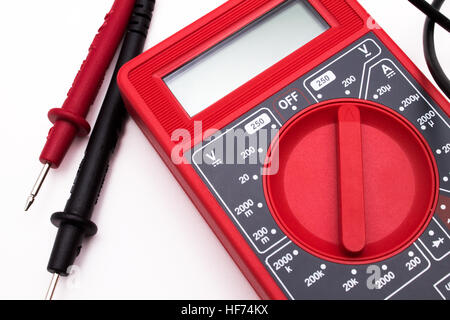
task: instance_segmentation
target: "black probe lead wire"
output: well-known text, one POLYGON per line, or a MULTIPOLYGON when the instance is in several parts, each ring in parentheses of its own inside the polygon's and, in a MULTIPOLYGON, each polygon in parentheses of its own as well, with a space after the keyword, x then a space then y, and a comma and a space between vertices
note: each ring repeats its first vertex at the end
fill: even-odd
MULTIPOLYGON (((435 21, 428 16, 425 23, 423 40, 424 46, 424 52, 426 61, 429 69, 433 77, 438 85, 450 100, 450 81, 443 69, 440 63, 436 52, 435 39, 435 21)), ((434 10, 438 12, 441 8, 445 1, 446 0, 434 0, 431 5, 434 10)))
POLYGON ((436 23, 437 23, 442 27, 449 32, 450 32, 450 19, 448 18, 443 14, 439 11, 442 4, 445 0, 443 1, 434 1, 433 4, 430 4, 424 0, 408 0, 408 1, 421 11, 436 23), (439 7, 434 4, 437 2, 442 2, 439 7))

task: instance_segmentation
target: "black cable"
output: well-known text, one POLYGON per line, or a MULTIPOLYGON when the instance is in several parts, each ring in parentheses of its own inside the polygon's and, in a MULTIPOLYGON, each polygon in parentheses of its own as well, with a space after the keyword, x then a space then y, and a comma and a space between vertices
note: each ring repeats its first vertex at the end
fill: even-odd
MULTIPOLYGON (((429 69, 433 77, 438 85, 450 100, 450 80, 446 75, 440 63, 436 52, 435 43, 435 23, 429 16, 425 23, 423 40, 424 46, 424 52, 426 61, 429 69)), ((440 10, 445 0, 434 0, 431 5, 436 11, 440 10)))
POLYGON ((94 208, 100 193, 108 168, 110 159, 117 143, 127 116, 126 112, 116 80, 119 69, 127 62, 141 53, 145 42, 156 0, 137 0, 127 29, 122 47, 111 83, 96 122, 76 178, 72 188, 70 197, 63 212, 53 214, 51 218, 52 223, 59 228, 47 268, 49 272, 63 276, 68 276, 67 269, 73 264, 81 249, 83 239, 96 233, 97 227, 91 220, 94 208))
POLYGON ((448 18, 440 12, 434 4, 430 4, 424 0, 408 0, 409 2, 415 6, 429 17, 433 22, 437 23, 442 27, 449 32, 450 32, 450 19, 448 18))

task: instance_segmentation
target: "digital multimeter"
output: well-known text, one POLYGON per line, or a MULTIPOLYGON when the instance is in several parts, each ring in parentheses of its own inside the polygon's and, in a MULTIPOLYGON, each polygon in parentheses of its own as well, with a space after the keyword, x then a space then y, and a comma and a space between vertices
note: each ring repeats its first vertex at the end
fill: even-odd
POLYGON ((450 292, 450 105, 355 0, 231 0, 126 65, 119 74, 118 81, 129 111, 260 296, 268 299, 449 299, 450 292))

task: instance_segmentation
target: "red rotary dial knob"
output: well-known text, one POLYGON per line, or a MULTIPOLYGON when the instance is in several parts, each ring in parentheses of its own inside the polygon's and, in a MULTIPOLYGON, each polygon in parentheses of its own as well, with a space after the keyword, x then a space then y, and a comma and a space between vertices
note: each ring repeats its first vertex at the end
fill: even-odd
POLYGON ((264 186, 266 196, 272 213, 284 232, 298 245, 309 252, 324 259, 340 263, 357 264, 369 263, 385 259, 403 250, 418 238, 429 222, 436 206, 439 189, 439 180, 436 162, 428 145, 420 133, 405 119, 393 111, 381 105, 360 100, 337 100, 310 107, 289 121, 281 130, 278 138, 273 141, 268 157, 264 186))

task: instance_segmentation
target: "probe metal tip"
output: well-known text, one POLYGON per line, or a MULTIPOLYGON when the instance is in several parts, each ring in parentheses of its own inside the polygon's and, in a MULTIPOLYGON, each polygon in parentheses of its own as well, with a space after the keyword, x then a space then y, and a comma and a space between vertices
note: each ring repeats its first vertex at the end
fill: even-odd
POLYGON ((56 273, 54 273, 52 277, 51 282, 47 291, 45 298, 45 300, 49 300, 49 301, 53 299, 53 296, 59 279, 60 275, 56 273))
POLYGON ((29 195, 26 202, 25 206, 24 211, 28 211, 29 207, 30 208, 34 201, 35 197, 33 195, 29 195))
POLYGON ((24 210, 26 211, 30 208, 34 201, 41 188, 42 185, 51 167, 50 163, 45 163, 42 169, 41 170, 39 175, 27 199, 24 210))

